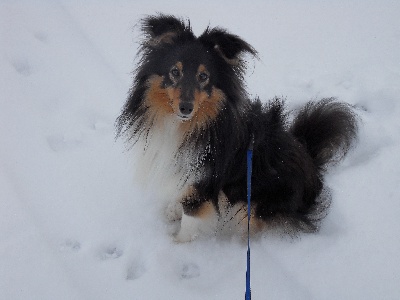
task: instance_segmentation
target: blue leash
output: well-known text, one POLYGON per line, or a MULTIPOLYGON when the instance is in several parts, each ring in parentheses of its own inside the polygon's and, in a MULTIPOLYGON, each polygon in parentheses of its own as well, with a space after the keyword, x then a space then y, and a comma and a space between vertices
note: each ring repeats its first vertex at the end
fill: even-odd
POLYGON ((246 281, 246 287, 245 300, 251 300, 250 274, 250 230, 251 202, 251 185, 252 167, 253 145, 253 138, 252 140, 248 150, 247 151, 247 205, 248 203, 247 210, 248 221, 247 224, 247 260, 246 281))

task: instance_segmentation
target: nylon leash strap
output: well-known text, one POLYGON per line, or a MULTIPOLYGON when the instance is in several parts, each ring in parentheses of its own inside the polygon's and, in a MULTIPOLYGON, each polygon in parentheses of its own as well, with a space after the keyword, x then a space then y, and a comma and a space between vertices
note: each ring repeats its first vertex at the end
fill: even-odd
POLYGON ((251 206, 251 185, 252 167, 253 145, 253 138, 252 140, 248 150, 247 151, 247 218, 247 259, 246 282, 246 287, 245 300, 251 300, 250 274, 250 228, 251 206))

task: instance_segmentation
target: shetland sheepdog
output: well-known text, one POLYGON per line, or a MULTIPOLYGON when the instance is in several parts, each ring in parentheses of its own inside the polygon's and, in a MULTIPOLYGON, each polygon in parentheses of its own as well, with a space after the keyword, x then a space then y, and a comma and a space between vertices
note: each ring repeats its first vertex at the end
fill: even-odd
POLYGON ((181 224, 173 236, 177 242, 191 241, 199 236, 213 235, 221 231, 237 231, 242 235, 247 228, 246 179, 246 152, 250 145, 253 150, 253 162, 250 229, 251 233, 261 232, 266 228, 281 227, 289 230, 313 232, 317 230, 330 202, 330 197, 325 193, 323 175, 328 165, 339 162, 352 146, 357 134, 357 117, 350 105, 339 102, 332 98, 309 102, 290 117, 285 110, 284 100, 276 98, 264 104, 258 99, 249 99, 244 83, 245 55, 257 57, 257 51, 241 38, 221 28, 208 28, 198 37, 194 36, 189 22, 167 15, 156 15, 143 18, 141 26, 144 36, 138 55, 140 59, 134 75, 133 86, 121 113, 116 122, 117 136, 124 136, 140 153, 137 157, 142 167, 138 168, 140 177, 152 182, 172 204, 165 205, 168 218, 181 224))

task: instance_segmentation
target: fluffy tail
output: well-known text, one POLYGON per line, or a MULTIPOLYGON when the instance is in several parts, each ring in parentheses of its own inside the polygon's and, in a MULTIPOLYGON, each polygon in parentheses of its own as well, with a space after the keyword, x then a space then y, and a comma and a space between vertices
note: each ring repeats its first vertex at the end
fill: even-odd
POLYGON ((329 98, 314 102, 312 101, 308 103, 300 110, 295 118, 291 127, 291 132, 307 149, 313 159, 316 166, 321 169, 325 169, 328 164, 335 163, 341 160, 351 147, 357 136, 357 117, 351 106, 345 103, 336 102, 334 98, 329 98))

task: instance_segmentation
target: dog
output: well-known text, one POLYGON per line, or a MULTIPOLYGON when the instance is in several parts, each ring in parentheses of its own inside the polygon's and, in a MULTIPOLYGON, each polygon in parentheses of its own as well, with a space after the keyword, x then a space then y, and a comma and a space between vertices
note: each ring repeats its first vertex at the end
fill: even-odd
POLYGON ((250 232, 254 234, 275 226, 310 232, 317 231, 330 203, 330 196, 325 192, 323 176, 327 167, 341 160, 352 146, 357 136, 357 116, 349 104, 339 102, 332 98, 309 102, 297 111, 289 125, 289 115, 285 110, 285 100, 275 98, 265 105, 258 99, 250 100, 245 88, 244 77, 246 67, 245 56, 257 57, 257 51, 240 37, 218 27, 208 28, 198 37, 193 34, 190 23, 170 15, 159 14, 145 18, 140 22, 144 37, 139 50, 139 61, 134 76, 133 86, 120 115, 116 121, 117 137, 124 136, 140 153, 138 157, 143 168, 138 168, 140 177, 155 182, 155 189, 166 190, 162 194, 167 198, 172 198, 172 204, 166 205, 169 219, 180 221, 180 227, 174 235, 176 242, 189 242, 200 236, 213 235, 227 227, 242 234, 247 231, 246 152, 250 146, 253 150, 253 167, 251 191, 251 207, 250 232))

